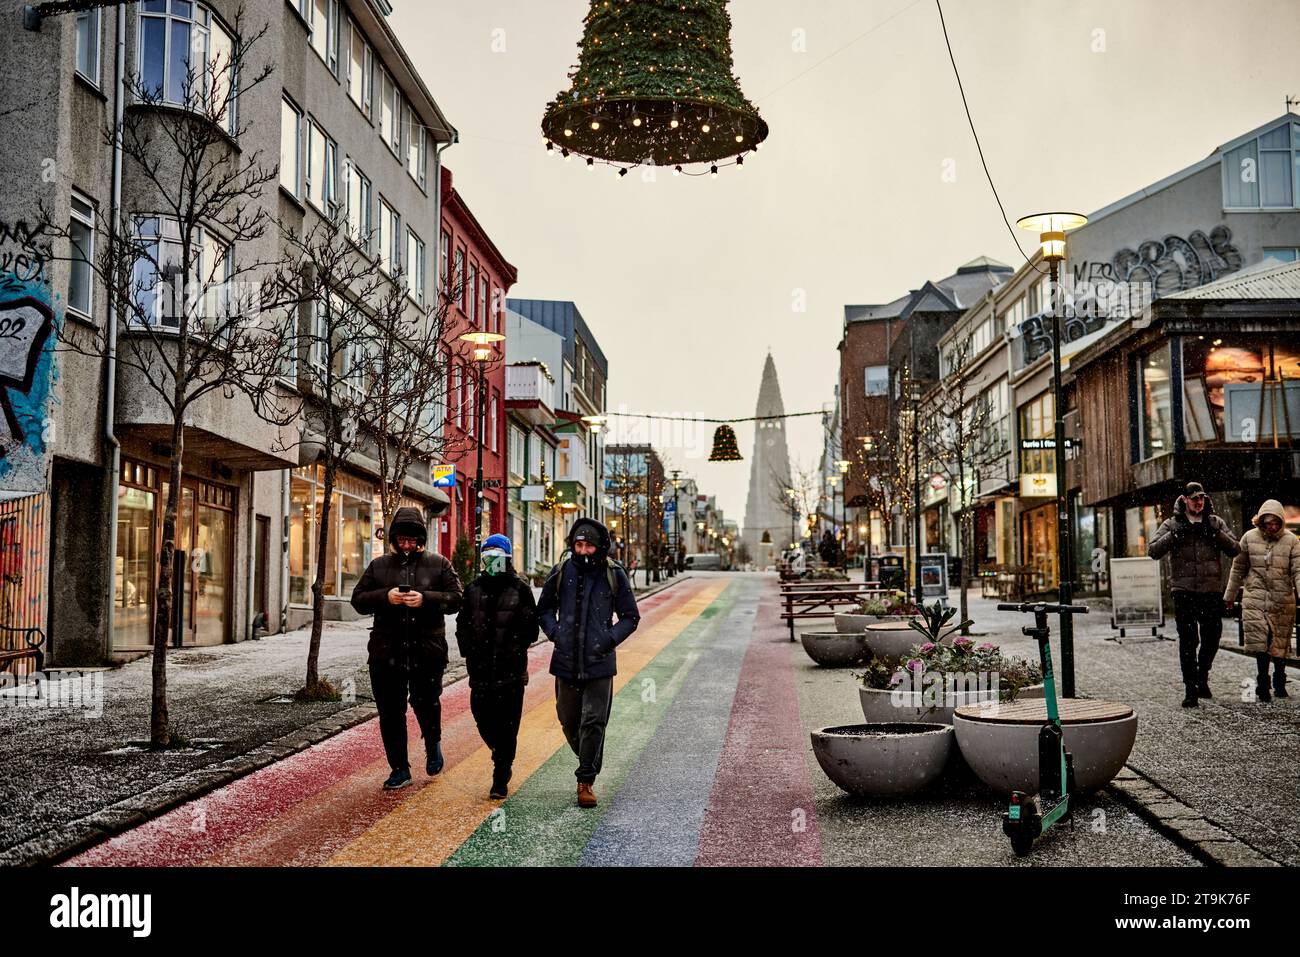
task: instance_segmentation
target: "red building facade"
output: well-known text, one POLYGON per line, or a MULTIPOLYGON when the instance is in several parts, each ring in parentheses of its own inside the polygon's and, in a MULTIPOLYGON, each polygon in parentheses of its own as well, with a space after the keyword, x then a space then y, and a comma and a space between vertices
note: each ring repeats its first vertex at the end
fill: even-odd
MULTIPOLYGON (((473 330, 505 334, 505 300, 518 275, 479 223, 460 193, 454 188, 451 170, 441 168, 442 225, 438 249, 439 288, 452 291, 455 298, 447 317, 443 349, 448 373, 445 430, 447 441, 446 464, 456 465, 456 487, 451 491, 451 508, 441 519, 436 540, 441 554, 450 555, 458 537, 474 538, 475 493, 474 486, 478 450, 477 395, 480 367, 472 358, 472 347, 458 337, 473 330)), ((483 412, 484 536, 506 530, 507 510, 505 375, 505 342, 495 345, 496 356, 481 367, 487 392, 483 412)))

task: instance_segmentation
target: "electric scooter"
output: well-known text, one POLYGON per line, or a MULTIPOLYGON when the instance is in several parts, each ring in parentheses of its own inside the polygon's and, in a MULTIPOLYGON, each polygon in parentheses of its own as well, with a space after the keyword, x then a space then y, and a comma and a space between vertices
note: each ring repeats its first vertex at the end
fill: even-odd
POLYGON ((999 603, 997 609, 1034 614, 1036 625, 1022 627, 1022 633, 1038 640, 1048 720, 1041 727, 1038 739, 1039 769, 1039 791, 1033 796, 1015 790, 1003 819, 1003 831, 1010 839, 1015 854, 1020 857, 1028 856, 1035 840, 1055 824, 1069 820, 1071 816, 1069 798, 1075 787, 1072 755, 1065 747, 1062 731, 1049 643, 1050 629, 1047 622, 1049 614, 1087 614, 1089 609, 1084 606, 1037 603, 999 603))

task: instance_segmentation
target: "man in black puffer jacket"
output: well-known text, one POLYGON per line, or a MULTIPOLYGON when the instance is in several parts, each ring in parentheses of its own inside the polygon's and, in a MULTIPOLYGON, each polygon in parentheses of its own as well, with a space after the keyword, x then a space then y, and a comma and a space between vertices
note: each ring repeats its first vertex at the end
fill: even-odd
POLYGON ((1179 637, 1180 663, 1185 690, 1184 707, 1196 707, 1198 697, 1211 698, 1208 678, 1222 632, 1222 556, 1234 557, 1241 549, 1222 517, 1214 513, 1213 505, 1199 482, 1189 482, 1175 504, 1173 515, 1162 523, 1148 545, 1148 556, 1157 560, 1169 555, 1176 625, 1179 637))
POLYGON ((592 786, 601 768, 605 730, 610 714, 616 662, 615 648, 638 628, 639 612, 626 571, 607 557, 611 542, 606 527, 592 518, 577 518, 569 533, 568 544, 573 553, 555 566, 544 585, 538 605, 540 627, 554 644, 550 673, 556 677, 556 710, 568 742, 580 761, 576 772, 578 805, 595 808, 597 799, 592 786))
POLYGON ((530 586, 516 575, 511 560, 512 544, 505 535, 493 534, 482 545, 483 573, 466 588, 456 627, 457 645, 466 663, 470 688, 470 708, 482 738, 492 753, 494 769, 490 798, 505 799, 516 749, 525 688, 528 681, 528 649, 538 636, 537 610, 530 586))
POLYGON ((461 605, 461 584, 449 561, 440 555, 426 551, 427 530, 423 516, 417 508, 401 507, 396 511, 388 533, 389 552, 373 560, 354 589, 350 604, 362 615, 375 615, 368 645, 370 678, 379 716, 380 732, 392 773, 383 788, 397 789, 411 782, 408 758, 406 712, 408 696, 425 740, 427 774, 439 774, 444 764, 440 744, 440 697, 448 653, 443 615, 455 613, 461 605))

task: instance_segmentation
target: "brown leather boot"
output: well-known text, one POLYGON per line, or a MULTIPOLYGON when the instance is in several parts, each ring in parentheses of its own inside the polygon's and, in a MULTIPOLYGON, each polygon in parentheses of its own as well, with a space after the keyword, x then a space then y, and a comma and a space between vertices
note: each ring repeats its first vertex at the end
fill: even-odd
POLYGON ((577 783, 577 800, 578 806, 585 808, 591 808, 598 806, 598 800, 591 784, 582 782, 577 783))

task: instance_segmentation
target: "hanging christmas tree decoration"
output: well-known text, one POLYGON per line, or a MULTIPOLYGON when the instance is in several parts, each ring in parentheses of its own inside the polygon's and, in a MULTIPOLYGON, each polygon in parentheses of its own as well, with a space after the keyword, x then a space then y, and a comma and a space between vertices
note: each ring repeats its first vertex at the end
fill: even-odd
POLYGON ((615 164, 666 166, 697 163, 713 165, 756 148, 768 135, 768 126, 744 95, 733 71, 728 0, 593 0, 585 24, 578 64, 570 76, 573 85, 548 104, 542 123, 548 150, 558 145, 580 155, 615 164))
POLYGON ((740 461, 742 457, 738 449, 735 431, 730 425, 722 424, 716 429, 713 441, 713 447, 708 461, 712 462, 727 461, 740 461))

